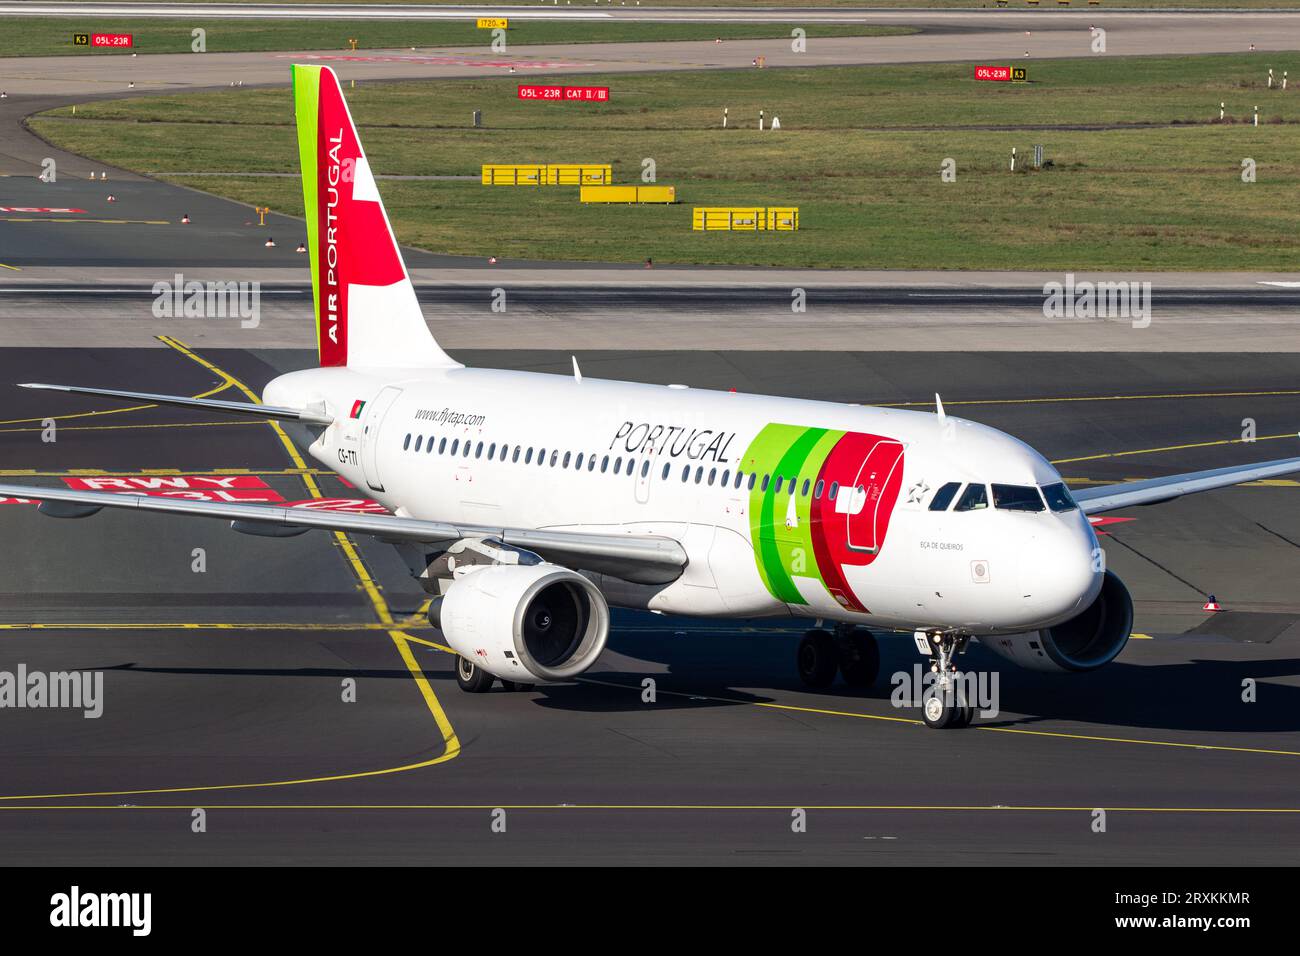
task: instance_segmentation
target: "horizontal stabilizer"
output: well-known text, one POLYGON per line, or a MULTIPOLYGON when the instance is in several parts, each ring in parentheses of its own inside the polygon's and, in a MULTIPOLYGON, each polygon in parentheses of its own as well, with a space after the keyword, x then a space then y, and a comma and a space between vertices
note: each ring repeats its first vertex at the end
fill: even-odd
POLYGON ((107 389, 37 383, 23 383, 18 387, 57 391, 179 407, 204 409, 262 419, 296 421, 304 424, 326 426, 333 422, 333 417, 326 414, 323 409, 295 409, 252 403, 107 389))

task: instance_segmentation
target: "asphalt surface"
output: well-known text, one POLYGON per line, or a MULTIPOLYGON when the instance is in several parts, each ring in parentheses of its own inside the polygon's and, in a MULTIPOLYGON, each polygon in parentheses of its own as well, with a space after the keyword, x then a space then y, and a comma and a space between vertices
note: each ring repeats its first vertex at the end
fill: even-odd
MULTIPOLYGON (((891 703, 885 676, 871 692, 804 692, 793 674, 793 652, 803 621, 693 622, 619 613, 609 649, 584 681, 525 693, 460 694, 436 632, 412 623, 421 597, 387 545, 358 541, 365 573, 373 576, 397 625, 382 628, 344 551, 323 534, 279 541, 239 536, 217 522, 105 513, 83 521, 50 520, 23 504, 0 504, 1 668, 104 670, 104 716, 88 721, 76 710, 1 710, 0 855, 14 863, 719 863, 860 864, 1065 863, 1293 863, 1300 835, 1300 815, 1253 811, 1294 808, 1300 780, 1300 521, 1294 480, 1220 491, 1123 514, 1135 520, 1103 526, 1108 562, 1134 592, 1140 633, 1114 664, 1094 674, 1060 678, 1021 672, 974 648, 967 665, 999 672, 1001 712, 966 732, 930 733, 891 703), (428 702, 389 631, 412 638, 410 653, 433 695, 428 702), (808 809, 807 833, 791 833, 791 810, 808 809), (1218 617, 1199 610, 1209 591, 1228 609, 1218 617), (207 833, 191 832, 192 808, 208 810, 207 833), (657 703, 642 702, 644 678, 657 681, 657 703), (1257 681, 1257 703, 1241 702, 1245 679, 1257 681), (1108 809, 1106 833, 1093 832, 1094 809, 1108 809), (506 833, 492 832, 493 809, 505 809, 506 833), (357 681, 356 703, 340 699, 347 678, 357 681), (193 571, 193 549, 205 549, 206 571, 193 571)), ((1074 481, 1105 482, 1291 455, 1300 406, 1293 355, 894 354, 671 351, 578 353, 585 374, 866 402, 927 402, 938 385, 950 411, 1012 431, 1052 457, 1074 481), (1256 419, 1258 442, 1237 444, 1244 417, 1256 419)), ((212 416, 160 409, 58 419, 57 442, 42 442, 40 419, 108 408, 88 399, 5 389, 0 439, 4 480, 60 483, 73 471, 253 471, 285 499, 309 496, 283 446, 265 424, 211 425, 212 416)), ((217 375, 175 349, 26 349, 0 350, 0 382, 39 379, 198 393, 215 384, 217 375)), ((199 356, 256 389, 280 370, 308 365, 310 353, 211 349, 199 356)), ((459 352, 462 361, 566 373, 570 356, 552 351, 459 352)), ((916 659, 907 638, 884 640, 884 675, 909 670, 916 659)), ((334 479, 321 478, 324 495, 348 494, 334 479)))

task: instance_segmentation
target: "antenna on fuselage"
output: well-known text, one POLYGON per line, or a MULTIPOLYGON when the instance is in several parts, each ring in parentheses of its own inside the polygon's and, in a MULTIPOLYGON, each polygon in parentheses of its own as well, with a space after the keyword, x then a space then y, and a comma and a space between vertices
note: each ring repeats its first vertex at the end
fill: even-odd
POLYGON ((946 414, 939 394, 935 392, 935 397, 936 413, 940 422, 944 422, 946 419, 946 414))

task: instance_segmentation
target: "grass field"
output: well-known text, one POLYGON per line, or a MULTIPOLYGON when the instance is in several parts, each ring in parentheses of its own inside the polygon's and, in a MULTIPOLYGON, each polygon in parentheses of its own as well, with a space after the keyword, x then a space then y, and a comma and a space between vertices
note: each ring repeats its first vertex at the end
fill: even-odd
MULTIPOLYGON (((380 185, 402 241, 437 251, 513 257, 837 267, 1015 269, 1290 269, 1300 251, 1294 205, 1300 178, 1300 110, 1295 93, 1265 90, 1266 67, 1300 73, 1300 54, 1034 61, 1027 86, 974 82, 969 65, 869 67, 583 77, 613 89, 608 105, 518 102, 512 80, 489 79, 361 85, 349 95, 374 168, 381 174, 472 175, 485 162, 612 162, 616 181, 637 182, 644 158, 655 160, 659 182, 677 186, 678 206, 583 207, 572 188, 489 188, 471 182, 389 181, 380 185), (691 205, 799 205, 802 228, 797 234, 701 234, 690 232, 691 205), (1022 154, 1041 142, 1052 165, 1038 172, 1009 172, 1011 147, 1022 154), (757 131, 758 109, 781 116, 781 132, 757 131), (957 164, 957 182, 942 183, 939 165, 950 156, 957 164), (1259 181, 1242 183, 1241 162, 1255 159, 1259 181), (483 109, 487 129, 466 129, 473 108, 483 109), (1222 99, 1235 123, 1214 123, 1222 99), (1262 106, 1259 128, 1246 121, 1254 104, 1262 106), (733 129, 720 129, 722 107, 729 106, 733 129)), ((296 156, 288 91, 258 90, 97 103, 36 118, 33 127, 65 148, 151 173, 296 171, 296 156)), ((296 179, 164 176, 199 188, 296 214, 302 210, 296 179)))
MULTIPOLYGON (((189 19, 42 19, 0 16, 0 56, 75 55, 124 55, 125 50, 73 45, 73 33, 132 33, 133 51, 139 53, 191 53, 192 29, 204 28, 207 52, 223 52, 349 49, 349 39, 356 38, 359 48, 371 49, 440 46, 489 46, 493 31, 477 29, 473 21, 365 21, 225 20, 200 17, 189 19)), ((515 20, 506 36, 508 45, 604 42, 777 38, 789 36, 794 24, 711 24, 527 21, 515 20)), ((918 32, 908 27, 853 25, 804 25, 810 36, 894 36, 918 32)))

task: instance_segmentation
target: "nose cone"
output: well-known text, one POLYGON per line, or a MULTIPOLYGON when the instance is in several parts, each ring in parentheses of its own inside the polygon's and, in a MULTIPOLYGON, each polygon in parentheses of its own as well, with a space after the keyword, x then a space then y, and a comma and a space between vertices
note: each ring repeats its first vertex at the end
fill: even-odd
POLYGON ((1020 550, 1017 577, 1021 604, 1034 627, 1050 626, 1073 617, 1087 607, 1099 593, 1103 577, 1103 567, 1095 534, 1083 514, 1077 512, 1067 515, 1035 515, 1039 520, 1020 550))

